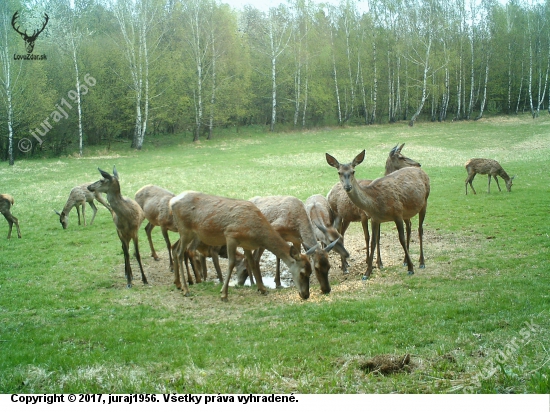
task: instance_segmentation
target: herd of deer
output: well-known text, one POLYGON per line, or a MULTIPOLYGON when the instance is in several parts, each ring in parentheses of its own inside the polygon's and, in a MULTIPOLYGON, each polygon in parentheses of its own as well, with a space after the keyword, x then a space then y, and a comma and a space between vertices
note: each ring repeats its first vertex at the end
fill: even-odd
MULTIPOLYGON (((211 256, 219 280, 223 283, 221 299, 227 302, 229 281, 236 267, 238 283, 242 285, 251 272, 260 293, 267 294, 260 271, 260 257, 266 248, 277 257, 275 284, 280 287, 280 259, 287 265, 301 299, 309 299, 309 277, 314 270, 323 294, 331 291, 328 276, 330 267, 328 252, 334 250, 341 256, 342 272, 347 273, 349 252, 344 248, 344 236, 350 222, 361 222, 365 238, 367 268, 364 276, 368 278, 372 274, 374 253, 377 248, 377 268, 383 267, 380 252, 380 223, 394 222, 405 254, 404 261, 410 275, 415 272, 409 251, 412 217, 419 215, 419 243, 420 249, 419 268, 425 267, 423 248, 423 226, 430 189, 429 177, 421 168, 419 163, 400 154, 404 144, 395 146, 390 152, 385 166, 385 176, 374 180, 355 180, 355 169, 365 158, 364 150, 348 164, 342 164, 330 154, 326 154, 327 163, 338 170, 339 182, 334 185, 326 197, 318 194, 308 198, 305 203, 292 196, 254 197, 248 201, 227 198, 193 191, 186 191, 177 196, 168 190, 152 185, 145 186, 136 192, 135 200, 122 195, 116 166, 111 174, 99 169, 103 179, 73 188, 62 212, 56 212, 64 229, 68 227, 68 216, 73 207, 77 208, 79 226, 81 206, 85 226, 85 203, 93 208, 92 224, 97 212, 94 199, 104 205, 112 214, 124 254, 127 287, 132 287, 132 273, 129 250, 132 240, 143 283, 147 284, 138 246, 138 231, 144 219, 148 220, 145 230, 153 259, 159 260, 150 235, 155 226, 160 227, 168 249, 170 269, 174 271, 174 282, 186 297, 193 280, 188 265, 190 261, 197 283, 207 276, 205 258, 211 256), (218 259, 220 255, 228 258, 227 275, 223 278, 218 259), (172 246, 168 231, 179 233, 179 239, 172 246), (371 223, 372 240, 369 235, 368 219, 371 223), (101 192, 106 194, 107 202, 102 198, 101 192), (238 251, 238 246, 244 251, 244 255, 238 251), (182 272, 185 264, 187 276, 182 272), (306 254, 300 253, 303 246, 306 254)), ((466 195, 469 184, 475 193, 472 182, 476 174, 487 174, 489 179, 488 192, 492 176, 501 190, 496 176, 505 179, 507 190, 511 190, 512 180, 495 160, 475 158, 467 161, 466 195)), ((8 240, 15 223, 19 239, 21 235, 18 220, 9 211, 15 200, 11 195, 0 195, 0 211, 9 223, 8 240)))

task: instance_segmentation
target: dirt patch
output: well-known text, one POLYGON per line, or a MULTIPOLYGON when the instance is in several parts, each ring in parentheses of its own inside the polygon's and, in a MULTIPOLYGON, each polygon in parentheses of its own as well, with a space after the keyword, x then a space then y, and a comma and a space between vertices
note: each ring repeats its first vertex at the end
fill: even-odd
MULTIPOLYGON (((156 261, 150 257, 147 245, 143 245, 141 253, 145 272, 149 283, 147 294, 126 294, 120 303, 125 305, 144 304, 146 299, 148 304, 161 306, 176 311, 191 309, 190 315, 196 310, 204 315, 204 311, 211 312, 222 312, 234 305, 240 309, 235 312, 241 314, 255 306, 273 303, 305 304, 320 302, 329 302, 342 299, 352 299, 356 296, 363 297, 380 293, 379 285, 403 285, 407 278, 407 269, 403 265, 403 251, 399 243, 395 228, 388 224, 383 226, 381 238, 381 255, 384 266, 382 270, 375 268, 369 281, 361 280, 366 268, 366 254, 364 237, 360 229, 351 227, 346 235, 345 244, 351 255, 349 273, 344 274, 341 269, 341 263, 339 255, 330 252, 331 269, 330 273, 331 293, 327 295, 321 293, 319 285, 314 275, 311 276, 310 297, 306 302, 299 297, 285 264, 281 264, 281 276, 284 289, 274 289, 273 280, 276 269, 276 258, 267 250, 262 257, 261 268, 264 282, 268 288, 268 295, 260 295, 255 286, 236 287, 233 282, 229 292, 229 302, 225 303, 218 299, 211 299, 211 291, 206 291, 196 285, 190 286, 191 298, 184 298, 174 285, 174 274, 169 270, 167 250, 159 245, 157 250, 160 260, 156 261)), ((451 234, 441 234, 436 230, 424 230, 424 244, 426 260, 426 269, 418 269, 418 236, 413 229, 410 251, 415 266, 415 276, 430 277, 448 276, 449 268, 455 258, 460 258, 460 250, 467 252, 472 245, 478 246, 487 239, 470 236, 457 237, 451 234)), ((123 260, 121 254, 121 261, 114 273, 112 287, 126 289, 123 260)), ((207 259, 208 277, 206 281, 221 287, 211 259, 207 259)), ((143 288, 136 261, 132 256, 131 261, 134 277, 134 288, 143 288)), ((223 276, 227 273, 227 262, 224 258, 219 260, 223 276)))
POLYGON ((401 372, 410 372, 413 368, 410 353, 402 356, 383 354, 385 355, 378 355, 366 361, 359 364, 359 367, 367 373, 376 373, 384 375, 388 375, 401 372))

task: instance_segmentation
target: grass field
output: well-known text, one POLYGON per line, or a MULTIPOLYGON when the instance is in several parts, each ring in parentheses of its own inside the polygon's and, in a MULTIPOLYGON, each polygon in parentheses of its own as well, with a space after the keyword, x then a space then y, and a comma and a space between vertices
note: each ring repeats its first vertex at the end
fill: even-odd
MULTIPOLYGON (((550 158, 550 119, 544 116, 534 121, 530 117, 486 119, 470 122, 342 128, 270 135, 259 130, 226 131, 211 141, 192 144, 188 136, 149 137, 142 152, 133 151, 124 146, 88 151, 84 157, 19 161, 13 167, 0 163, 0 192, 14 195, 13 214, 19 218, 23 237, 6 240, 7 224, 0 219, 0 393, 102 392, 107 393, 164 392, 197 393, 550 393, 550 235, 548 162, 550 158), (229 288, 229 303, 220 302, 220 285, 213 281, 191 286, 192 297, 185 298, 173 285, 159 228, 153 238, 163 260, 154 263, 142 229, 140 235, 141 252, 150 286, 141 285, 134 259, 134 288, 126 289, 121 247, 110 215, 101 205, 93 225, 77 226, 76 210, 71 212, 69 229, 63 231, 53 209, 61 210, 72 187, 99 179, 98 167, 110 171, 116 163, 124 195, 132 197, 143 184, 156 184, 177 193, 189 189, 246 200, 257 195, 291 194, 303 200, 315 193, 326 194, 337 180, 337 172, 326 164, 324 153, 328 152, 344 163, 366 148, 366 161, 357 168, 356 178, 382 177, 387 154, 395 144, 406 142, 402 153, 420 162, 432 181, 425 227, 426 268, 409 277, 400 263, 402 256, 393 224, 383 224, 382 248, 386 267, 366 282, 360 280, 365 269, 359 224, 353 224, 345 238, 352 252, 352 275, 343 277, 334 256, 331 274, 332 293, 324 297, 314 281, 310 300, 300 302, 295 287, 272 291, 264 297, 251 287, 229 288), (479 194, 464 196, 465 162, 472 157, 496 158, 510 175, 517 175, 511 193, 499 192, 494 182, 488 195, 486 176, 478 176, 473 183, 479 194), (402 372, 386 375, 367 369, 368 360, 376 356, 401 357, 410 354, 410 362, 402 372)), ((415 217, 411 253, 417 267, 418 249, 415 217)))

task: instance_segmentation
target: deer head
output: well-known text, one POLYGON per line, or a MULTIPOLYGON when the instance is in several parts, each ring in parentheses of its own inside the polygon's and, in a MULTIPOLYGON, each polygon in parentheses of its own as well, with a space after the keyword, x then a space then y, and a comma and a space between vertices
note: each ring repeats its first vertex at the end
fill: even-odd
POLYGON ((49 16, 45 13, 44 14, 45 20, 41 29, 37 30, 34 30, 31 36, 27 35, 27 32, 21 32, 17 26, 16 28, 16 21, 19 16, 18 11, 13 14, 11 25, 17 33, 21 35, 24 40, 26 45, 26 49, 28 53, 32 53, 34 48, 34 44, 39 34, 43 31, 47 24, 49 20, 49 16))

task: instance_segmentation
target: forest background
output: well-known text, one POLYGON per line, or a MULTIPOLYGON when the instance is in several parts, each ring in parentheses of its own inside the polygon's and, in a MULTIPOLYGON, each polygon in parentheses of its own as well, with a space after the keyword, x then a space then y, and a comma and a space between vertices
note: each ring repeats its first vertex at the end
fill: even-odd
POLYGON ((398 122, 476 120, 485 115, 529 113, 534 117, 550 107, 550 95, 547 91, 550 62, 550 2, 473 0, 373 0, 367 1, 344 0, 335 5, 303 0, 291 0, 263 11, 251 6, 236 8, 217 0, 44 0, 30 1, 6 0, 0 6, 0 159, 13 164, 17 158, 86 154, 87 148, 123 140, 140 150, 149 135, 168 134, 195 141, 212 138, 224 128, 255 126, 271 131, 344 125, 367 125, 398 122), (38 33, 32 54, 22 36, 38 33))

